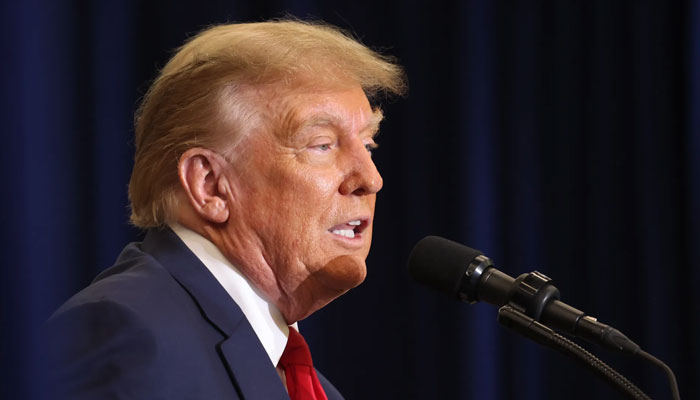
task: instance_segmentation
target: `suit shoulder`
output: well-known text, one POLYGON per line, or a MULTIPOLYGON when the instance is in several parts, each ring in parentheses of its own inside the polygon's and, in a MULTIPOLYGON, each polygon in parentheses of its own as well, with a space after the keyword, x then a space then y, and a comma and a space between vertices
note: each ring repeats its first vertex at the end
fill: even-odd
POLYGON ((50 318, 47 325, 59 321, 76 328, 85 327, 94 333, 94 327, 99 326, 101 330, 106 327, 119 328, 114 322, 127 318, 131 323, 136 322, 156 336, 161 343, 171 341, 171 331, 176 330, 181 332, 191 326, 186 322, 201 319, 201 313, 194 301, 165 267, 147 253, 143 252, 137 244, 130 244, 124 250, 114 265, 101 273, 92 283, 65 302, 50 318))
POLYGON ((122 252, 114 265, 105 270, 96 277, 92 283, 73 296, 57 310, 55 314, 60 314, 72 308, 91 303, 97 304, 104 300, 108 303, 121 304, 135 312, 146 311, 156 306, 162 311, 164 306, 172 303, 175 298, 183 298, 182 291, 178 283, 165 268, 147 253, 141 250, 139 243, 131 243, 122 252))
POLYGON ((152 372, 157 371, 154 365, 159 351, 157 341, 140 316, 125 305, 103 299, 82 302, 53 315, 44 326, 47 347, 46 354, 47 371, 50 371, 50 386, 59 398, 83 399, 100 398, 117 391, 122 387, 134 388, 143 393, 150 393, 149 382, 153 380, 152 372))
POLYGON ((197 306, 187 293, 161 264, 136 246, 129 245, 122 253, 115 265, 102 273, 87 287, 68 300, 48 319, 43 328, 52 387, 67 399, 130 398, 188 398, 183 393, 192 393, 199 390, 197 383, 177 378, 188 370, 190 364, 205 365, 209 358, 216 360, 214 347, 203 357, 201 335, 216 339, 218 334, 205 323, 197 306))

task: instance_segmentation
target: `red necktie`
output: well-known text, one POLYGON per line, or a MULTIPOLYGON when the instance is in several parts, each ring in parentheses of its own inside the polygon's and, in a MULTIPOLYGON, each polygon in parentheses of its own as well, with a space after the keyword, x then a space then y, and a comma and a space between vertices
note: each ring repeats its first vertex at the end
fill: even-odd
POLYGON ((278 364, 284 368, 287 388, 291 400, 328 400, 317 376, 314 369, 310 352, 307 344, 304 339, 294 328, 290 327, 288 341, 284 351, 278 364))

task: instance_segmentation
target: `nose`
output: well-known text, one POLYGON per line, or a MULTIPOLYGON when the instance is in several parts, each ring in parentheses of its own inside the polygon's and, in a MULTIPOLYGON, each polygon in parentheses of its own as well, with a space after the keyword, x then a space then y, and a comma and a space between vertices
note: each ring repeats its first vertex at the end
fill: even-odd
POLYGON ((362 142, 358 140, 352 147, 348 153, 346 168, 347 172, 343 181, 340 186, 339 190, 342 195, 347 195, 351 194, 359 196, 374 194, 378 192, 383 186, 383 180, 376 167, 370 153, 362 142))

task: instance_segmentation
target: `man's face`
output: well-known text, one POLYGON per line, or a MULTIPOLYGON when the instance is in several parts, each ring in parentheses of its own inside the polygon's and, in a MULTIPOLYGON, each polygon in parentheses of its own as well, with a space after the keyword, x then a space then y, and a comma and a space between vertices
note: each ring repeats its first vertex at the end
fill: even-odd
POLYGON ((243 139, 228 173, 235 183, 232 198, 233 209, 226 228, 229 242, 224 251, 258 287, 273 288, 264 291, 276 301, 293 309, 307 307, 303 303, 312 302, 310 313, 332 299, 323 300, 331 294, 333 298, 362 282, 366 273, 365 259, 370 248, 376 193, 382 188, 382 180, 370 156, 381 115, 374 112, 360 86, 348 89, 298 90, 275 95, 268 95, 263 110, 270 121, 243 139))

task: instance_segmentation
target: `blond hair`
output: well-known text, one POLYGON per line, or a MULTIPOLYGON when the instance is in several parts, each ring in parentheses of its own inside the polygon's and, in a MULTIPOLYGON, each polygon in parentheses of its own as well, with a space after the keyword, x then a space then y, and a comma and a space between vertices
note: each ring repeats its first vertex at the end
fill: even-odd
POLYGON ((370 99, 381 93, 402 94, 406 88, 402 69, 390 58, 374 52, 338 29, 329 25, 291 20, 222 25, 206 29, 187 42, 165 66, 146 94, 136 114, 135 125, 135 162, 129 186, 132 224, 144 228, 161 226, 174 220, 178 186, 177 163, 183 153, 192 147, 231 148, 247 133, 254 112, 252 104, 242 94, 241 87, 268 84, 289 83, 304 77, 321 85, 343 82, 360 85, 370 99), (227 135, 217 134, 223 127, 227 135))

